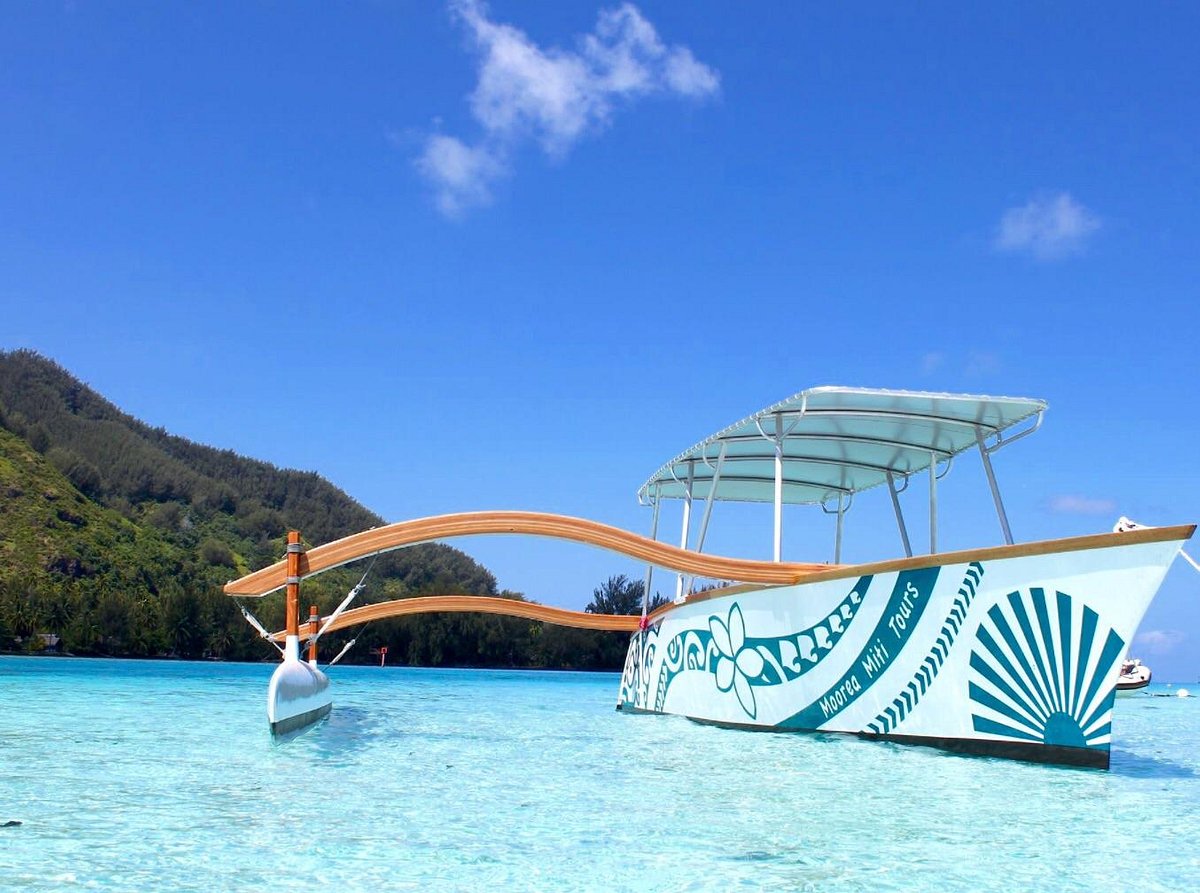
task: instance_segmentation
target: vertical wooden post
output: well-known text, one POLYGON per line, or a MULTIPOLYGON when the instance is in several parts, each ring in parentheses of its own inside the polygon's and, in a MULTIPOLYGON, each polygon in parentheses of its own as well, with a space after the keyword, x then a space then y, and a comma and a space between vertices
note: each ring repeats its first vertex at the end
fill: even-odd
POLYGON ((317 645, 315 637, 318 630, 320 619, 318 605, 311 605, 308 623, 309 647, 308 658, 310 662, 315 664, 317 657, 317 645))
POLYGON ((288 534, 287 552, 286 607, 287 636, 299 637, 299 595, 300 573, 300 559, 303 548, 300 542, 300 532, 291 530, 288 534))

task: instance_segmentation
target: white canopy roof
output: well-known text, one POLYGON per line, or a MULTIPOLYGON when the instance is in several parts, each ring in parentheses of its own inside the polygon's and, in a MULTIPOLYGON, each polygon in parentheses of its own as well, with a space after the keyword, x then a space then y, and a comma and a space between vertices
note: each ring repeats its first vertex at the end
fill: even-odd
POLYGON ((746 502, 774 501, 776 438, 781 439, 783 466, 783 502, 791 504, 822 503, 885 483, 889 472, 898 480, 978 445, 977 435, 987 439, 989 451, 1036 429, 1047 403, 1034 399, 835 387, 819 387, 798 393, 712 435, 662 466, 638 491, 639 502, 647 503, 655 497, 680 498, 686 496, 690 464, 693 498, 706 499, 717 477, 715 500, 746 502), (1037 423, 1006 439, 1003 433, 1018 423, 1036 415, 1037 423))

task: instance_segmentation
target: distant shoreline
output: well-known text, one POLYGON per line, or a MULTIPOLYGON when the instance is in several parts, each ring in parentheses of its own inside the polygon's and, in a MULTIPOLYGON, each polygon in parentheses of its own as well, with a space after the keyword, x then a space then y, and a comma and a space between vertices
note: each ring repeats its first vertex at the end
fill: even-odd
MULTIPOLYGON (((40 659, 91 660, 125 660, 137 662, 156 661, 175 663, 219 664, 256 666, 271 666, 278 662, 268 657, 262 660, 252 661, 217 658, 189 658, 166 655, 146 656, 82 655, 67 653, 37 653, 19 652, 0 649, 0 657, 10 657, 40 659)), ((548 673, 621 674, 621 668, 606 669, 594 668, 560 668, 520 666, 444 665, 412 665, 400 663, 389 663, 382 667, 375 663, 341 663, 340 666, 382 669, 489 671, 510 671, 548 673)), ((328 669, 328 665, 322 665, 323 669, 328 669)))

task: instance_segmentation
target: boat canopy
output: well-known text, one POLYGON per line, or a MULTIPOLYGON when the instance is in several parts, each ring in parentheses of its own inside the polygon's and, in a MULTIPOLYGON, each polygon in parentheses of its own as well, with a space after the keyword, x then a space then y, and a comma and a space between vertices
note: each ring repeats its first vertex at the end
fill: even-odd
POLYGON ((1034 399, 840 387, 827 386, 806 390, 768 407, 711 435, 662 466, 637 492, 641 504, 655 504, 660 498, 713 499, 720 501, 829 504, 890 481, 901 480, 952 459, 957 454, 977 446, 985 455, 1039 427, 1046 402, 1034 399), (1005 433, 1030 417, 1037 420, 1013 436, 1005 433))

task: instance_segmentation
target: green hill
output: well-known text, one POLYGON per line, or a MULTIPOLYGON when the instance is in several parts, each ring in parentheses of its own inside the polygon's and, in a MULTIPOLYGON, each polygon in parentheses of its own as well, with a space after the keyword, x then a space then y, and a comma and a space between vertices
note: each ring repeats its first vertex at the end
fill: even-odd
MULTIPOLYGON (((283 556, 287 529, 299 529, 311 545, 325 542, 386 522, 314 472, 289 470, 180 438, 130 417, 51 360, 29 351, 0 352, 0 650, 39 650, 47 633, 61 637, 60 647, 73 653, 264 659, 275 653, 249 629, 221 585, 283 556)), ((489 615, 442 615, 391 620, 372 626, 352 656, 367 661, 371 646, 386 644, 400 662, 429 665, 608 667, 620 664, 624 637, 550 627, 489 615)), ((440 593, 498 594, 494 576, 462 552, 441 544, 425 544, 383 555, 373 569, 364 602, 440 593)), ((306 582, 301 598, 329 612, 363 571, 362 567, 338 569, 306 582)), ((251 606, 269 628, 283 626, 282 598, 276 595, 251 606)))

